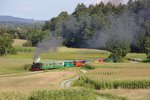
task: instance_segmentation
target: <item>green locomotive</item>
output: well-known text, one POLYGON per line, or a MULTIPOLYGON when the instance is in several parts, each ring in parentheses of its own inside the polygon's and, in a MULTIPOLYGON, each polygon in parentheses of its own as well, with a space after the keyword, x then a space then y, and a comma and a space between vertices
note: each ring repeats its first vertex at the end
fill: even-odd
POLYGON ((43 63, 34 63, 33 61, 33 64, 31 68, 32 71, 47 70, 50 69, 54 69, 68 67, 74 67, 74 61, 61 61, 63 62, 59 61, 59 62, 55 62, 43 63))

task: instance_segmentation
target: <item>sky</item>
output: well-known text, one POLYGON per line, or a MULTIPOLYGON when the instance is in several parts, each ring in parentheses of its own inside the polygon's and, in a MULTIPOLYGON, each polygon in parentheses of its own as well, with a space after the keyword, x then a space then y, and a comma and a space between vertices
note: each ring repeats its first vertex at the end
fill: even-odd
MULTIPOLYGON (((78 3, 83 3, 87 5, 88 6, 90 4, 95 4, 101 2, 101 0, 0 0, 0 15, 7 15, 17 17, 32 19, 39 20, 48 20, 52 18, 53 17, 57 16, 60 12, 65 11, 67 11, 70 15, 73 12, 76 7, 78 3)), ((107 1, 109 0, 105 0, 103 1, 107 1)), ((111 1, 115 1, 117 0, 113 0, 111 1)), ((125 1, 127 0, 123 0, 125 1)))

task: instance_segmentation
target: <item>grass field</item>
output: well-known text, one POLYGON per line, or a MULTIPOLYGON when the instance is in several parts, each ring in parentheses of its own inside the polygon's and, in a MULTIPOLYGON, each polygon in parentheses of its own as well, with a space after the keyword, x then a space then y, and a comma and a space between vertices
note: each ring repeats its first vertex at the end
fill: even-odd
POLYGON ((143 63, 136 64, 134 63, 120 63, 116 64, 90 64, 97 67, 96 68, 96 69, 90 71, 86 74, 82 76, 80 80, 81 80, 86 83, 83 84, 91 84, 96 89, 102 89, 125 88, 134 88, 132 89, 139 88, 150 88, 150 67, 148 63, 147 64, 143 63))
POLYGON ((76 86, 82 86, 87 88, 93 88, 97 90, 100 94, 101 95, 108 98, 112 98, 109 100, 149 100, 150 98, 150 64, 148 63, 100 63, 102 64, 96 63, 92 63, 91 66, 95 66, 97 68, 93 70, 90 70, 85 74, 81 76, 79 80, 78 80, 73 84, 76 86))
POLYGON ((146 59, 146 54, 140 53, 131 53, 127 54, 126 58, 138 58, 142 60, 146 59))
MULTIPOLYGON (((88 49, 81 49, 71 48, 61 47, 55 52, 51 52, 43 53, 41 56, 42 59, 58 60, 68 60, 81 59, 85 59, 100 58, 106 58, 108 57, 110 53, 106 51, 102 50, 88 49)), ((7 57, 16 58, 32 58, 36 49, 37 48, 32 48, 28 47, 26 48, 19 47, 14 47, 18 50, 16 51, 19 51, 17 55, 10 55, 7 57)))
POLYGON ((5 92, 0 94, 0 96, 1 100, 97 100, 96 97, 95 93, 93 91, 85 89, 64 89, 60 90, 42 90, 34 91, 27 95, 28 94, 24 94, 17 92, 5 92))
POLYGON ((99 94, 107 98, 111 98, 107 100, 150 100, 150 89, 108 89, 106 90, 102 90, 98 91, 99 94))
POLYGON ((4 74, 17 73, 23 72, 27 72, 28 70, 25 69, 25 65, 30 64, 32 64, 32 59, 18 58, 14 58, 4 57, 0 57, 0 75, 4 74))
POLYGON ((54 89, 60 89, 60 85, 59 85, 62 80, 63 82, 63 80, 71 77, 75 77, 77 75, 76 70, 70 69, 66 69, 68 70, 55 70, 44 72, 29 73, 19 74, 4 76, 0 76, 0 90, 1 90, 0 92, 4 92, 13 91, 18 92, 27 93, 31 91, 43 89, 49 90, 54 89))
MULTIPOLYGON (((10 55, 2 57, 0 57, 0 74, 17 73, 22 72, 26 72, 29 70, 25 70, 25 66, 27 65, 31 65, 33 61, 33 56, 36 49, 37 48, 26 47, 22 47, 16 46, 15 48, 17 49, 18 53, 17 55, 10 55)), ((109 52, 101 50, 87 49, 80 49, 70 48, 62 47, 60 48, 59 48, 57 52, 48 52, 41 55, 41 61, 44 62, 52 61, 57 60, 70 60, 85 59, 102 58, 106 58, 109 54, 109 52)))
POLYGON ((21 46, 25 43, 26 43, 27 40, 18 39, 14 39, 13 47, 14 46, 21 46))
MULTIPOLYGON (((26 47, 27 48, 16 46, 18 53, 17 55, 11 55, 0 57, 0 99, 5 100, 8 98, 7 100, 26 100, 31 97, 35 98, 41 96, 38 92, 32 93, 30 92, 39 90, 43 92, 40 94, 44 94, 46 98, 53 92, 48 93, 48 90, 55 89, 60 89, 60 83, 62 80, 70 78, 80 74, 78 68, 61 69, 57 70, 46 71, 34 73, 30 73, 28 69, 31 65, 33 61, 32 59, 36 48, 26 47), (42 89, 46 89, 45 93, 42 89), (6 75, 11 74, 13 75, 6 75)), ((83 85, 81 86, 86 87, 97 89, 100 96, 105 97, 109 100, 149 100, 150 90, 149 91, 150 85, 150 68, 149 63, 137 63, 129 61, 122 63, 91 63, 90 65, 95 67, 97 69, 89 70, 87 74, 81 76, 83 80, 79 80, 74 83, 77 85, 83 85), (121 85, 114 89, 113 84, 117 81, 121 85), (141 88, 139 89, 130 89, 133 88, 141 88), (142 89, 146 87, 148 89, 142 89), (131 87, 129 85, 130 83, 131 87)), ((101 58, 107 58, 110 53, 106 51, 101 50, 89 49, 81 49, 61 47, 57 52, 48 52, 41 55, 41 61, 46 62, 60 60, 90 59, 101 58)), ((126 57, 126 59, 131 58, 135 58, 146 59, 146 55, 144 54, 129 53, 126 57)), ((83 97, 71 96, 71 98, 78 98, 78 100, 82 100, 87 99, 84 94, 83 97)), ((56 90, 56 94, 57 93, 61 95, 64 94, 64 91, 65 90, 56 90)), ((69 89, 66 95, 71 94, 73 90, 69 89)), ((96 97, 92 94, 88 93, 86 94, 94 98, 96 97)), ((75 95, 80 95, 80 90, 78 94, 75 95)), ((60 100, 63 100, 64 95, 60 100)), ((82 93, 84 91, 81 91, 81 95, 82 93)), ((93 99, 88 99, 91 100, 93 99)))

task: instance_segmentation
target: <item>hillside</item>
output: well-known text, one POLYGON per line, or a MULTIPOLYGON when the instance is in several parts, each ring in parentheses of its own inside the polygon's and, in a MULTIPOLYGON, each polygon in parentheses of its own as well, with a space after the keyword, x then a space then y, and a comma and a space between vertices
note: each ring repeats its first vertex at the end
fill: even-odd
POLYGON ((10 16, 0 16, 0 22, 14 22, 27 23, 33 23, 35 21, 32 19, 28 19, 16 17, 10 16))
POLYGON ((0 16, 0 26, 7 27, 15 28, 16 27, 32 27, 34 23, 35 24, 42 24, 45 22, 43 21, 31 19, 22 18, 10 16, 0 16))

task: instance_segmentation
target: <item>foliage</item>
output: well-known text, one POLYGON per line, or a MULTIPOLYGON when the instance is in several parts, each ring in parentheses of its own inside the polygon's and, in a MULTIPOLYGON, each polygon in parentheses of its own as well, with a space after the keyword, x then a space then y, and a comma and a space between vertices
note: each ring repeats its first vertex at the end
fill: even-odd
POLYGON ((93 92, 88 90, 82 89, 67 89, 63 90, 57 90, 45 91, 47 90, 43 91, 39 91, 33 92, 33 93, 30 97, 29 95, 29 100, 96 100, 96 97, 93 92))
POLYGON ((145 51, 146 54, 148 59, 150 59, 150 18, 148 21, 147 19, 144 25, 145 29, 146 27, 146 32, 145 37, 146 35, 144 43, 145 51))
POLYGON ((122 58, 125 57, 130 50, 130 45, 126 42, 128 41, 118 40, 109 40, 111 41, 107 41, 106 45, 106 49, 112 53, 109 57, 110 58, 112 58, 114 62, 118 62, 122 61, 122 58))
MULTIPOLYGON (((144 88, 145 89, 150 87, 150 81, 148 80, 131 80, 117 81, 96 81, 89 78, 86 78, 82 77, 78 80, 80 81, 81 79, 84 83, 84 85, 86 85, 87 87, 88 84, 93 86, 95 90, 96 88, 97 90, 102 89, 116 89, 120 88, 131 89, 137 89, 144 88)), ((83 82, 82 85, 83 86, 83 82)))
POLYGON ((19 53, 33 53, 34 52, 36 48, 32 47, 26 47, 14 46, 14 49, 19 53))
POLYGON ((33 91, 35 92, 28 94, 30 95, 24 95, 20 93, 10 92, 4 92, 0 94, 0 98, 3 100, 96 100, 96 96, 94 92, 90 90, 82 89, 64 89, 60 90, 43 90, 33 91))
POLYGON ((87 64, 83 66, 83 68, 88 69, 95 69, 95 66, 87 65, 87 64))
POLYGON ((37 44, 43 40, 48 34, 48 31, 34 30, 30 30, 26 33, 28 34, 27 37, 28 41, 31 41, 30 45, 32 42, 32 46, 37 46, 37 44))
POLYGON ((150 59, 150 37, 146 37, 145 40, 145 51, 148 59, 150 59))
POLYGON ((9 33, 3 33, 5 34, 1 34, 0 37, 0 56, 6 55, 8 52, 9 51, 11 51, 12 47, 13 39, 12 35, 7 34, 9 33))
POLYGON ((25 47, 31 47, 32 46, 32 42, 28 40, 27 42, 22 45, 25 47))
POLYGON ((1 100, 27 100, 27 96, 24 95, 20 93, 14 92, 2 92, 4 93, 0 93, 0 96, 1 100))
MULTIPOLYGON (((129 45, 130 47, 131 45, 131 51, 136 52, 144 52, 144 47, 145 37, 147 37, 146 33, 150 28, 150 24, 148 24, 148 22, 150 15, 149 13, 150 3, 148 0, 138 0, 134 1, 130 0, 128 4, 126 5, 120 4, 116 6, 112 4, 109 1, 106 5, 102 2, 100 3, 95 5, 91 5, 88 7, 84 4, 82 3, 77 5, 74 12, 71 14, 69 16, 67 12, 63 12, 58 15, 58 17, 54 17, 49 21, 45 22, 44 27, 43 25, 43 30, 50 30, 52 33, 54 30, 57 35, 61 35, 64 39, 64 45, 70 47, 82 47, 91 48, 88 44, 87 46, 88 41, 92 39, 95 41, 97 40, 92 38, 98 36, 95 34, 100 34, 100 36, 103 35, 103 31, 107 29, 112 20, 110 20, 110 18, 114 18, 114 19, 118 17, 120 18, 124 13, 129 13, 129 14, 135 21, 136 26, 138 26, 138 28, 133 36, 134 37, 129 45)), ((97 42, 92 44, 104 44, 95 48, 105 48, 102 46, 106 44, 104 43, 97 43, 98 41, 97 42)), ((119 29, 119 23, 116 28, 114 25, 115 29, 115 30, 119 29)), ((124 35, 124 32, 120 32, 120 34, 124 35)), ((116 34, 112 32, 109 33, 111 33, 110 35, 116 34)), ((106 32, 104 35, 108 36, 107 35, 106 32)), ((120 57, 120 55, 116 55, 119 56, 116 58, 120 57)), ((131 35, 129 38, 132 37, 131 35)), ((133 34, 132 31, 131 34, 133 34)))
POLYGON ((12 54, 16 55, 17 54, 17 50, 13 47, 8 50, 8 54, 12 54))

